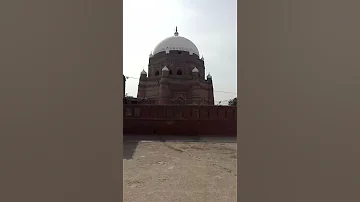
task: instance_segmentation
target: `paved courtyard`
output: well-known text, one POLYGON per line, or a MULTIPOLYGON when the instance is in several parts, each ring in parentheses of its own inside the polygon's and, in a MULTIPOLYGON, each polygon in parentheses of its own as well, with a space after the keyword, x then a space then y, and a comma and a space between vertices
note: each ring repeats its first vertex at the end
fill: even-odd
POLYGON ((236 196, 237 177, 236 168, 236 143, 234 139, 192 138, 167 137, 167 140, 161 137, 156 138, 142 137, 124 137, 124 202, 187 202, 236 202, 236 196))

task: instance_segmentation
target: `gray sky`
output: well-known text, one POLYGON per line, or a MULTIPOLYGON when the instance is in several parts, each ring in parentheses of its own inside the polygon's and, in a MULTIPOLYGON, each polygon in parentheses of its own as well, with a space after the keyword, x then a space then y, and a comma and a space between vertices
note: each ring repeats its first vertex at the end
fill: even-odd
MULTIPOLYGON (((130 0, 124 0, 123 14, 124 24, 124 75, 130 77, 139 78, 141 72, 143 68, 147 71, 149 54, 161 40, 173 35, 176 26, 178 26, 179 35, 188 38, 198 47, 200 54, 204 56, 206 74, 210 72, 213 78, 215 102, 236 98, 237 86, 237 36, 236 32, 237 28, 236 0, 130 0), (215 92, 217 91, 224 91, 229 93, 215 92)), ((138 79, 128 78, 126 85, 126 93, 136 98, 138 85, 138 79)))

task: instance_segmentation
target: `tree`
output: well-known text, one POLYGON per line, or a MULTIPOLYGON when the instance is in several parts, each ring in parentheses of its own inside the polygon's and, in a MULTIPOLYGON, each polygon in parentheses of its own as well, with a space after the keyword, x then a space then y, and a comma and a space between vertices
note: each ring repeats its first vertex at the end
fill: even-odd
POLYGON ((234 98, 229 100, 228 105, 231 106, 237 106, 237 97, 234 98))
POLYGON ((125 98, 135 98, 132 96, 128 95, 128 93, 125 93, 125 98))

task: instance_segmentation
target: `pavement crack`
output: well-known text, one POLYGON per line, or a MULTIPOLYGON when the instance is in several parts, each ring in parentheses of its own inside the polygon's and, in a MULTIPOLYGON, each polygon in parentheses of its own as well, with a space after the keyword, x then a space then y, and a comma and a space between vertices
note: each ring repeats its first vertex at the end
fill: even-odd
POLYGON ((179 149, 165 143, 167 142, 163 141, 163 144, 168 148, 175 151, 182 153, 185 152, 183 150, 179 149))
POLYGON ((237 175, 237 173, 230 169, 214 163, 212 163, 212 166, 215 166, 229 173, 231 173, 235 175, 236 177, 237 175))

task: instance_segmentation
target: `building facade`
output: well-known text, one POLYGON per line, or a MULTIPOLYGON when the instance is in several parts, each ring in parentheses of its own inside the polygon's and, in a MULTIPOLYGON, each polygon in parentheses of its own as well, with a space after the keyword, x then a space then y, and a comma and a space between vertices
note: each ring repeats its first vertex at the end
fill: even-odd
POLYGON ((200 56, 199 51, 195 44, 185 37, 180 36, 176 28, 174 35, 167 38, 160 42, 149 56, 148 71, 142 70, 139 81, 137 98, 140 99, 151 100, 157 104, 179 104, 214 105, 214 100, 212 76, 209 74, 205 77, 205 71, 204 58, 200 56))

